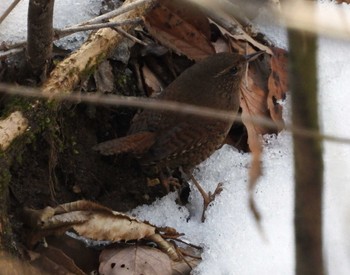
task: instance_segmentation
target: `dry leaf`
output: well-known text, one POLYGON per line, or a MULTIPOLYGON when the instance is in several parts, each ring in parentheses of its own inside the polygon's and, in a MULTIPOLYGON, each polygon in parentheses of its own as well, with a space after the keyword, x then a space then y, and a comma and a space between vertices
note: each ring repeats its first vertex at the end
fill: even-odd
POLYGON ((0 274, 17 275, 45 275, 49 274, 32 266, 29 263, 22 260, 17 259, 12 256, 8 255, 3 252, 0 252, 0 274))
POLYGON ((212 43, 215 49, 215 52, 218 53, 225 52, 229 52, 230 50, 230 48, 229 48, 227 40, 223 37, 219 37, 216 41, 212 43))
POLYGON ((256 51, 247 41, 237 40, 232 37, 233 36, 226 35, 227 38, 232 49, 234 49, 234 51, 242 55, 247 55, 255 53, 256 51))
POLYGON ((110 61, 103 61, 98 67, 96 71, 94 73, 94 77, 96 84, 97 91, 101 92, 102 93, 109 93, 113 92, 114 88, 114 76, 112 67, 109 62, 110 61))
POLYGON ((54 209, 48 207, 43 210, 37 210, 25 209, 26 220, 31 222, 28 225, 38 230, 29 236, 30 241, 38 240, 42 237, 56 233, 62 233, 71 228, 75 230, 80 235, 95 240, 104 240, 114 242, 119 241, 138 240, 144 238, 151 240, 157 243, 162 250, 166 253, 174 260, 178 260, 179 257, 172 244, 163 239, 156 231, 162 231, 149 223, 140 221, 135 218, 129 216, 112 210, 104 206, 91 202, 83 200, 60 205, 54 209))
POLYGON ((40 253, 40 256, 36 258, 33 262, 34 265, 42 270, 44 270, 50 274, 58 274, 57 269, 62 270, 66 270, 68 275, 69 274, 84 275, 85 273, 75 264, 73 260, 60 250, 56 248, 48 246, 49 247, 41 247, 35 252, 40 253))
POLYGON ((122 249, 111 249, 102 251, 100 258, 100 262, 99 273, 102 275, 111 275, 115 274, 122 275, 134 275, 138 274, 149 275, 163 275, 172 274, 171 262, 168 256, 157 249, 145 246, 132 246, 122 249))
MULTIPOLYGON (((261 220, 261 216, 254 199, 254 193, 257 182, 259 178, 262 174, 261 160, 262 150, 262 146, 261 141, 258 135, 254 132, 248 132, 248 143, 251 150, 251 154, 252 158, 251 162, 251 166, 249 170, 248 193, 249 191, 249 205, 251 210, 258 225, 260 232, 262 232, 261 220)), ((249 127, 250 131, 254 127, 249 127)), ((252 122, 250 122, 244 122, 248 124, 252 122)))
POLYGON ((183 256, 183 261, 174 262, 176 261, 174 261, 170 264, 172 264, 172 275, 189 275, 194 268, 199 264, 201 260, 200 255, 198 255, 198 250, 197 250, 192 247, 188 247, 184 248, 181 248, 181 253, 183 256))
POLYGON ((257 208, 253 197, 256 184, 258 179, 261 175, 261 158, 262 148, 259 136, 261 134, 266 133, 267 129, 258 125, 249 119, 246 119, 255 116, 268 116, 267 103, 267 82, 266 65, 265 58, 263 61, 259 60, 252 61, 249 65, 247 76, 243 81, 241 87, 241 97, 242 119, 248 133, 248 144, 252 154, 251 167, 249 171, 249 183, 248 187, 249 193, 249 205, 261 232, 260 214, 257 208))
POLYGON ((224 36, 228 38, 229 37, 233 38, 233 40, 232 41, 248 43, 251 45, 249 46, 254 46, 255 48, 264 52, 271 55, 273 54, 271 50, 268 46, 264 45, 257 41, 244 31, 244 29, 240 23, 236 20, 230 16, 226 16, 225 19, 227 23, 228 21, 227 25, 236 32, 234 34, 227 30, 216 22, 212 21, 211 22, 216 25, 224 36))
MULTIPOLYGON (((268 89, 269 91, 267 104, 269 109, 272 120, 283 123, 282 112, 282 106, 276 101, 285 99, 286 95, 285 94, 288 89, 288 85, 287 52, 281 48, 272 47, 273 55, 270 59, 271 73, 268 79, 268 89)), ((280 127, 279 130, 283 130, 280 127)))
MULTIPOLYGON (((32 251, 28 251, 29 254, 32 260, 31 259, 31 264, 44 272, 48 274, 54 274, 71 275, 75 274, 61 265, 56 263, 56 262, 49 258, 44 255, 32 251)), ((76 273, 79 274, 83 274, 81 273, 76 273)))
MULTIPOLYGON (((260 59, 250 62, 247 77, 242 81, 241 90, 241 100, 242 116, 255 116, 266 117, 283 124, 282 111, 282 106, 276 101, 285 98, 285 94, 287 90, 287 79, 286 58, 285 51, 275 48, 272 50, 276 51, 276 56, 271 58, 265 54, 264 59, 260 59)), ((258 134, 275 133, 282 130, 280 126, 278 130, 266 128, 255 124, 248 126, 255 128, 252 130, 258 134)))
POLYGON ((162 85, 153 72, 151 71, 147 65, 144 65, 142 68, 142 74, 145 84, 148 96, 149 95, 151 95, 155 93, 159 93, 162 89, 162 85))
MULTIPOLYGON (((268 73, 268 64, 266 61, 266 57, 262 60, 256 60, 250 63, 247 76, 243 80, 241 86, 241 101, 242 115, 247 117, 254 116, 269 117, 269 111, 267 107, 267 103, 268 89, 267 85, 268 73)), ((248 131, 248 138, 250 133, 263 134, 267 133, 268 129, 255 123, 248 124, 244 122, 245 125, 248 131)))
POLYGON ((92 247, 87 247, 85 243, 80 240, 73 238, 66 234, 56 236, 49 236, 45 238, 48 247, 54 248, 60 250, 72 260, 75 264, 77 266, 86 273, 89 274, 94 270, 98 270, 98 256, 101 253, 92 247))
POLYGON ((214 53, 215 53, 214 48, 210 42, 210 31, 209 22, 205 16, 197 9, 192 6, 192 4, 182 0, 173 1, 163 0, 151 11, 147 15, 144 20, 147 28, 151 35, 161 42, 162 44, 180 54, 184 54, 189 58, 195 60, 200 60, 214 53))

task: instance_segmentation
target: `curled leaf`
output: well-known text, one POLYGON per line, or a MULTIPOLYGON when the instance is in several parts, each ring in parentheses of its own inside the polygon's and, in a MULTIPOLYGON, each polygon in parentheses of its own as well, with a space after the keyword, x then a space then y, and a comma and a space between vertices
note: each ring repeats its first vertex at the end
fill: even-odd
POLYGON ((27 224, 37 231, 30 238, 33 242, 41 237, 56 233, 62 233, 69 229, 73 229, 81 236, 95 240, 103 240, 112 242, 145 239, 151 240, 157 243, 162 250, 166 253, 174 260, 178 260, 179 258, 173 245, 164 240, 157 232, 162 230, 146 222, 143 222, 133 217, 117 212, 98 204, 91 202, 82 200, 74 202, 60 205, 55 208, 46 208, 42 210, 36 210, 26 209, 25 213, 27 221, 31 221, 27 224))
POLYGON ((150 33, 163 44, 179 54, 184 54, 189 58, 195 60, 199 60, 204 58, 211 54, 215 53, 214 47, 210 42, 210 31, 208 18, 201 13, 199 9, 194 7, 191 3, 181 0, 172 1, 162 0, 153 10, 149 12, 145 18, 145 24, 150 33))
POLYGON ((100 256, 100 261, 99 274, 108 275, 118 274, 119 275, 131 275, 135 274, 154 275, 163 275, 172 274, 171 262, 168 256, 157 249, 145 246, 132 246, 122 249, 111 249, 103 251, 100 256))

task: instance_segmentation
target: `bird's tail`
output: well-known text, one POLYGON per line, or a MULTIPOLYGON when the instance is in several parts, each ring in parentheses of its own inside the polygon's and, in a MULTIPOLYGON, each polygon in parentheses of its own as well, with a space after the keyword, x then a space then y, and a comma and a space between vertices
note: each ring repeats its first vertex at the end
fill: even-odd
POLYGON ((113 155, 125 153, 129 153, 137 155, 143 153, 149 149, 153 145, 155 141, 155 134, 151 132, 141 132, 130 135, 124 137, 111 140, 98 144, 93 147, 93 150, 97 151, 104 155, 113 155))

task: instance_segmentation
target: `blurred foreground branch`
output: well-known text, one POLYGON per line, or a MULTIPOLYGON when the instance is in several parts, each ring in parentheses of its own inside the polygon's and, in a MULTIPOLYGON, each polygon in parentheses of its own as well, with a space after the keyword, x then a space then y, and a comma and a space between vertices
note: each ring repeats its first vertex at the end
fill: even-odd
MULTIPOLYGON (((273 1, 266 1, 264 7, 266 11, 276 24, 292 29, 309 32, 321 35, 349 40, 350 38, 350 9, 345 9, 340 5, 336 5, 333 3, 320 3, 317 1, 306 1, 284 0, 281 5, 272 4, 273 1)), ((214 10, 217 14, 234 16, 236 18, 241 18, 243 14, 249 15, 257 13, 257 7, 261 6, 261 1, 247 1, 243 4, 241 0, 225 0, 221 1, 201 0, 188 0, 208 10, 214 10)))
MULTIPOLYGON (((51 95, 46 94, 42 94, 40 89, 34 88, 17 86, 0 83, 0 92, 7 93, 11 95, 20 95, 26 97, 42 98, 46 99, 62 101, 69 101, 78 103, 83 102, 98 105, 123 106, 136 108, 149 109, 163 111, 165 110, 180 113, 205 117, 209 117, 221 120, 229 120, 233 116, 230 112, 191 105, 177 102, 160 100, 151 98, 131 97, 119 96, 113 95, 103 96, 92 94, 61 93, 57 92, 51 95)), ((263 117, 251 116, 244 116, 237 115, 234 120, 241 123, 243 120, 252 122, 257 125, 277 129, 282 128, 293 133, 298 136, 303 137, 312 138, 319 141, 325 140, 333 142, 341 143, 350 145, 350 137, 340 137, 332 135, 323 134, 318 131, 295 125, 279 123, 263 117)))
MULTIPOLYGON (((301 275, 317 274, 320 275, 324 274, 323 250, 322 237, 322 207, 323 185, 323 164, 322 145, 320 140, 316 139, 308 139, 293 132, 295 177, 295 201, 294 218, 295 234, 296 256, 296 274, 301 275)), ((289 75, 290 79, 292 96, 292 120, 294 125, 319 132, 319 127, 317 93, 316 36, 301 32, 289 30, 288 34, 290 49, 290 71, 289 75)))

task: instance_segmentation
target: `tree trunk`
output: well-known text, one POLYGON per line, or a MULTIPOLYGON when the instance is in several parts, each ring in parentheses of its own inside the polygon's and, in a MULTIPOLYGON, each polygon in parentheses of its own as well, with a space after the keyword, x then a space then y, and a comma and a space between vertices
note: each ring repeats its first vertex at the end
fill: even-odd
MULTIPOLYGON (((294 219, 295 231, 296 253, 296 274, 301 275, 306 275, 315 274, 320 275, 324 274, 324 269, 322 245, 322 201, 323 179, 323 170, 322 149, 321 140, 303 137, 293 134, 294 150, 295 180, 295 215, 294 219)), ((318 118, 317 85, 316 51, 317 47, 316 42, 316 37, 309 33, 289 30, 288 34, 290 50, 290 79, 292 95, 292 113, 293 125, 315 131, 319 131, 318 118)))
POLYGON ((53 18, 54 0, 30 0, 29 4, 28 13, 28 27, 27 50, 26 52, 27 56, 27 60, 28 70, 32 76, 40 77, 46 71, 45 69, 48 62, 51 58, 52 53, 53 33, 53 18))

